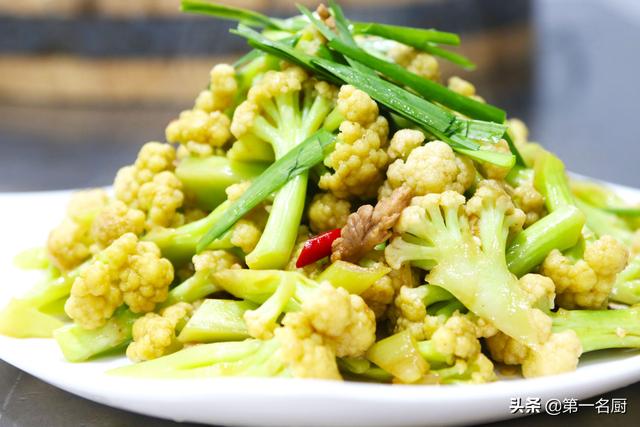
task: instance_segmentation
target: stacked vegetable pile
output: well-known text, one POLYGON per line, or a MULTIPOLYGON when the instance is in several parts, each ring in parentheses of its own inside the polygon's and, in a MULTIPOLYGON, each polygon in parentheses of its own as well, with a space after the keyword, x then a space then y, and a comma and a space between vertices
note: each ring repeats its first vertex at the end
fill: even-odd
POLYGON ((101 190, 81 191, 72 197, 64 221, 50 233, 45 254, 34 250, 17 258, 21 266, 46 270, 47 279, 0 311, 0 333, 16 337, 54 337, 67 360, 77 363, 123 350, 134 363, 113 373, 146 377, 284 376, 436 384, 495 381, 496 364, 520 366, 525 378, 574 371, 583 352, 640 345, 640 263, 639 212, 599 184, 569 181, 560 160, 528 139, 526 126, 476 95, 473 84, 454 76, 443 86, 437 58, 471 69, 471 61, 441 46, 460 43, 455 33, 349 21, 335 2, 286 20, 197 0, 183 0, 183 10, 239 21, 234 33, 246 39, 253 50, 233 65, 216 65, 211 71, 209 87, 165 129, 168 143, 150 142, 142 147, 135 162, 117 172, 112 196, 101 190))

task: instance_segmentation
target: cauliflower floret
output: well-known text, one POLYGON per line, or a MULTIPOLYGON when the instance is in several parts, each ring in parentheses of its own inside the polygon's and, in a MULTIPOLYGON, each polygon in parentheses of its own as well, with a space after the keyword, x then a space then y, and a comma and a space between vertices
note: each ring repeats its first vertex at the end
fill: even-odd
POLYGON ((395 293, 396 289, 394 287, 394 281, 390 275, 388 274, 379 279, 362 293, 361 296, 368 306, 374 313, 377 320, 383 317, 388 307, 394 300, 395 293))
POLYGON ((116 198, 131 206, 135 207, 137 202, 138 192, 141 185, 152 180, 154 175, 164 171, 174 171, 175 152, 174 148, 170 145, 157 142, 149 142, 142 147, 138 155, 134 165, 125 167, 119 170, 114 182, 114 190, 116 198))
POLYGON ((518 365, 522 364, 528 354, 529 350, 527 346, 513 339, 507 335, 499 331, 498 333, 486 339, 486 343, 493 360, 509 365, 518 365))
POLYGON ((531 349, 522 364, 522 372, 524 377, 528 378, 559 374, 561 373, 574 371, 578 364, 579 358, 582 352, 582 345, 576 333, 572 329, 567 331, 552 334, 548 341, 539 348, 535 349, 531 349))
POLYGON ((522 365, 523 377, 528 378, 557 374, 575 370, 582 352, 582 346, 578 337, 574 331, 569 330, 559 333, 553 333, 546 342, 535 348, 529 348, 501 332, 487 339, 486 343, 492 358, 496 361, 511 365, 522 365))
POLYGON ((195 271, 209 271, 214 272, 231 269, 238 269, 242 268, 241 261, 234 255, 229 252, 222 250, 208 250, 194 256, 192 260, 194 265, 195 271))
POLYGON ((177 211, 182 205, 184 200, 184 195, 182 191, 182 184, 172 171, 164 171, 157 174, 153 177, 152 181, 144 183, 140 188, 138 196, 138 204, 141 209, 147 212, 147 225, 149 229, 156 227, 166 227, 170 225, 174 219, 177 211))
POLYGON ((96 248, 92 247, 92 252, 96 252, 108 246, 119 237, 127 233, 132 233, 138 235, 143 234, 145 227, 145 214, 138 209, 130 208, 120 200, 114 200, 105 207, 96 217, 92 225, 91 233, 95 241, 96 248))
POLYGON ((172 346, 176 344, 174 326, 171 321, 155 313, 148 313, 135 322, 132 329, 133 341, 127 348, 126 355, 131 361, 136 362, 149 360, 157 358, 169 353, 172 346))
POLYGON ((311 203, 308 211, 309 223, 311 230, 315 233, 319 233, 330 230, 343 227, 347 223, 347 218, 351 212, 351 202, 337 197, 330 193, 320 193, 315 195, 311 203))
POLYGON ((295 378, 314 378, 340 380, 342 379, 338 370, 334 351, 324 343, 324 339, 320 334, 316 333, 309 327, 300 327, 299 313, 288 313, 283 320, 284 327, 278 328, 274 331, 275 338, 281 345, 278 351, 281 359, 288 364, 295 378))
POLYGON ((300 92, 305 84, 313 84, 317 93, 322 96, 326 87, 313 80, 309 80, 308 76, 300 67, 289 67, 281 71, 267 71, 258 83, 252 86, 247 95, 247 99, 238 106, 234 113, 230 129, 232 134, 239 139, 250 133, 252 131, 256 117, 261 114, 264 103, 278 96, 293 93, 300 92))
POLYGON ((430 339, 437 329, 445 323, 446 319, 444 316, 436 316, 428 315, 425 304, 422 299, 423 295, 421 291, 425 288, 418 288, 414 289, 409 286, 402 286, 399 291, 394 301, 394 305, 390 310, 390 316, 392 320, 394 333, 398 333, 406 330, 418 341, 430 339))
POLYGON ((251 185, 251 181, 244 181, 239 183, 233 184, 227 187, 225 190, 228 200, 232 202, 240 198, 244 193, 251 185))
POLYGON ((412 129, 401 129, 396 132, 391 139, 387 152, 391 160, 399 159, 406 160, 410 153, 416 148, 422 145, 425 140, 425 136, 421 131, 412 129))
POLYGON ((55 228, 50 232, 47 242, 47 252, 54 265, 61 270, 66 271, 73 269, 90 257, 91 253, 90 248, 91 242, 88 234, 89 231, 87 227, 77 223, 67 217, 55 228))
POLYGON ((407 286, 402 286, 394 302, 396 307, 403 318, 412 321, 421 321, 427 314, 426 308, 422 298, 424 297, 418 292, 407 286))
POLYGON ((184 145, 190 153, 201 156, 208 156, 213 154, 215 149, 223 148, 231 136, 230 129, 231 122, 228 116, 218 110, 210 113, 200 110, 186 110, 181 112, 179 118, 171 122, 166 129, 166 135, 167 141, 184 145))
POLYGON ((97 189, 78 192, 72 195, 67 207, 67 215, 61 223, 50 232, 47 243, 47 251, 55 266, 62 270, 67 271, 76 267, 91 256, 91 245, 95 241, 90 228, 95 218, 104 208, 108 201, 107 194, 102 190, 97 189))
POLYGON ((408 66, 407 69, 412 72, 429 80, 438 81, 440 80, 440 73, 439 64, 435 57, 426 53, 421 52, 416 55, 408 66))
POLYGON ((555 293, 555 283, 549 278, 539 274, 530 274, 525 275, 519 279, 520 286, 526 293, 532 305, 548 311, 554 307, 555 293))
POLYGON ((483 180, 478 185, 473 197, 467 203, 465 208, 473 231, 478 234, 477 225, 483 213, 484 205, 488 202, 494 200, 497 207, 504 211, 505 223, 508 227, 511 235, 521 231, 526 217, 523 211, 517 208, 500 183, 493 180, 483 180))
POLYGON ((180 329, 187 321, 193 311, 193 305, 181 302, 164 309, 161 315, 154 313, 148 313, 144 316, 136 320, 132 329, 133 341, 127 348, 126 353, 128 358, 135 362, 150 360, 169 354, 180 349, 183 345, 176 338, 176 329, 180 329))
MULTIPOLYGON (((507 176, 511 169, 512 168, 499 166, 486 162, 477 164, 480 172, 485 178, 501 181, 507 176)), ((511 152, 508 144, 506 140, 502 139, 494 144, 487 144, 481 147, 481 149, 501 153, 509 153, 511 152)))
POLYGON ((170 145, 154 142, 150 142, 143 146, 134 165, 121 168, 116 176, 114 183, 114 190, 116 198, 132 208, 143 210, 146 216, 146 225, 149 230, 155 227, 164 227, 179 223, 183 220, 182 215, 177 212, 184 202, 184 195, 182 191, 182 184, 173 172, 176 155, 174 148, 170 145))
POLYGON ((233 226, 230 242, 235 246, 240 248, 245 253, 250 253, 255 248, 259 241, 262 234, 262 229, 253 222, 246 219, 241 219, 233 226))
POLYGON ((235 75, 235 70, 231 65, 225 64, 216 64, 210 72, 210 80, 209 89, 202 91, 196 99, 194 108, 208 113, 216 111, 222 111, 231 106, 233 103, 238 87, 235 75))
POLYGON ((545 200, 541 193, 538 192, 531 183, 525 183, 512 190, 512 197, 517 207, 521 209, 526 214, 526 218, 524 226, 527 227, 536 222, 545 215, 545 200))
POLYGON ((304 301, 301 312, 287 314, 289 321, 288 325, 295 328, 305 329, 309 328, 323 337, 327 345, 333 349, 338 357, 361 357, 375 341, 375 333, 376 327, 375 316, 360 296, 350 294, 342 288, 335 288, 327 282, 322 282, 311 298, 304 301))
POLYGON ((365 198, 374 196, 378 188, 384 179, 384 170, 388 163, 388 155, 384 149, 387 144, 388 124, 385 118, 379 115, 377 104, 365 93, 349 85, 341 86, 337 105, 339 110, 347 119, 340 126, 340 131, 334 151, 325 158, 325 165, 335 172, 323 174, 318 184, 321 189, 329 190, 336 196, 340 198, 347 198, 353 196, 365 198))
POLYGON ((135 234, 127 232, 102 251, 80 273, 73 283, 70 296, 65 305, 66 314, 78 324, 87 329, 95 329, 102 325, 124 301, 134 313, 148 312, 153 310, 156 304, 165 300, 168 293, 168 288, 173 279, 173 267, 169 261, 160 257, 160 250, 152 242, 139 242, 135 234))
POLYGON ((451 355, 459 358, 470 359, 480 353, 480 343, 476 336, 477 334, 476 325, 464 316, 458 314, 454 314, 440 327, 432 334, 431 341, 438 352, 445 355, 451 355))
POLYGON ((338 110, 346 120, 366 125, 375 122, 379 114, 379 110, 377 104, 367 93, 360 90, 351 85, 345 85, 340 88, 338 95, 338 102, 337 104, 338 110))
POLYGON ((471 160, 456 156, 450 146, 440 141, 433 141, 411 151, 406 161, 399 159, 390 165, 387 174, 389 182, 394 188, 400 187, 403 183, 411 187, 415 195, 425 195, 429 193, 440 193, 447 190, 455 191, 462 193, 473 184, 475 177, 475 170, 471 160))
POLYGON ((379 201, 380 200, 387 198, 391 196, 394 190, 394 189, 390 184, 388 179, 386 179, 378 189, 377 196, 379 201))
POLYGON ((461 78, 457 76, 453 76, 448 79, 448 88, 457 93, 464 96, 471 97, 476 95, 476 89, 474 85, 468 81, 461 78))
POLYGON ((410 71, 427 79, 435 81, 439 81, 440 77, 440 71, 438 62, 433 56, 423 52, 420 52, 411 47, 397 43, 389 50, 388 54, 391 59, 398 64, 406 68, 410 71))
MULTIPOLYGON (((267 218, 267 213, 265 205, 261 204, 255 208, 234 224, 231 230, 230 243, 239 248, 246 254, 250 253, 257 245, 261 237, 267 218)), ((252 185, 248 180, 240 183, 230 185, 225 191, 229 201, 235 201, 252 185)))
POLYGON ((556 286, 556 301, 558 306, 567 309, 578 308, 599 309, 605 307, 608 301, 608 296, 614 284, 616 274, 625 268, 628 258, 628 252, 625 247, 610 236, 603 236, 596 241, 587 245, 585 249, 583 259, 574 262, 557 250, 553 250, 547 257, 543 263, 541 269, 542 274, 552 279, 556 286))

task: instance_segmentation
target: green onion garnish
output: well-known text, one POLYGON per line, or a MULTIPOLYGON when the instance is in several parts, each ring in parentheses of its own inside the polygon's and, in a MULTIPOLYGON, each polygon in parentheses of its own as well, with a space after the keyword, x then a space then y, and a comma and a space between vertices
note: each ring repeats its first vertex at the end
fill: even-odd
POLYGON ((205 250, 211 242, 218 238, 246 214, 291 179, 305 172, 323 160, 327 151, 334 141, 335 136, 325 130, 319 130, 270 166, 257 178, 253 182, 240 198, 233 202, 226 211, 224 216, 213 226, 197 244, 197 253, 205 250))

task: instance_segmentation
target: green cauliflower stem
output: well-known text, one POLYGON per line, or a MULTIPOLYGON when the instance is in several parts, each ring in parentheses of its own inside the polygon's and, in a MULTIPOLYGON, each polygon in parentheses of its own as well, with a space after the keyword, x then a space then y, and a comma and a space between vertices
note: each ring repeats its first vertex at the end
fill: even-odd
POLYGON ((630 305, 634 305, 640 303, 640 256, 636 255, 629 262, 626 268, 617 275, 610 294, 609 296, 610 300, 630 305))
POLYGON ((51 337, 54 330, 64 325, 64 320, 46 312, 47 307, 60 301, 64 302, 68 298, 72 285, 82 266, 80 266, 68 273, 58 277, 46 279, 32 288, 27 294, 11 299, 8 305, 0 311, 0 334, 20 338, 28 338, 32 337, 47 338, 51 337))
POLYGON ((583 353, 597 350, 617 348, 640 348, 640 308, 636 307, 611 310, 567 310, 561 309, 552 315, 554 333, 572 330, 576 333, 583 347, 583 353))
POLYGON ((252 180, 261 174, 268 167, 263 163, 251 163, 232 160, 219 156, 210 156, 205 158, 193 157, 187 157, 182 159, 176 168, 175 173, 177 177, 182 183, 184 192, 194 198, 198 207, 209 210, 213 210, 227 199, 226 190, 230 185, 252 180))
MULTIPOLYGON (((270 144, 273 148, 276 161, 323 126, 324 120, 334 107, 335 90, 328 84, 310 79, 303 70, 292 66, 281 71, 269 71, 249 90, 246 101, 239 105, 234 114, 231 129, 234 136, 239 140, 250 138, 270 144)), ((304 207, 307 187, 308 174, 304 173, 292 179, 277 192, 264 232, 255 249, 247 255, 246 262, 252 268, 262 269, 283 268, 289 259, 294 246, 304 207)))

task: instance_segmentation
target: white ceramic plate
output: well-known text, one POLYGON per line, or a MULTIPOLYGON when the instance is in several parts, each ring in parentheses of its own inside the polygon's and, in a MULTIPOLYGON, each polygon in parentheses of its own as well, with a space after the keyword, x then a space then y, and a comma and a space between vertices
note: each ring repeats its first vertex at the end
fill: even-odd
MULTIPOLYGON (((541 398, 543 403, 549 399, 575 398, 583 399, 640 381, 640 354, 630 351, 603 352, 584 358, 576 372, 551 377, 528 380, 517 379, 476 386, 398 386, 320 381, 255 379, 177 380, 146 380, 111 377, 105 374, 108 369, 128 363, 124 358, 111 358, 83 364, 66 363, 53 340, 34 339, 18 340, 0 336, 0 358, 13 365, 51 384, 75 394, 107 405, 153 416, 176 420, 216 424, 258 426, 377 426, 459 425, 502 419, 510 417, 510 402, 512 398, 541 398)), ((31 286, 36 277, 11 267, 12 259, 17 251, 42 244, 49 229, 60 221, 69 192, 0 194, 0 306, 4 306, 10 296, 31 286)), ((619 187, 624 197, 640 201, 640 191, 619 187)))

